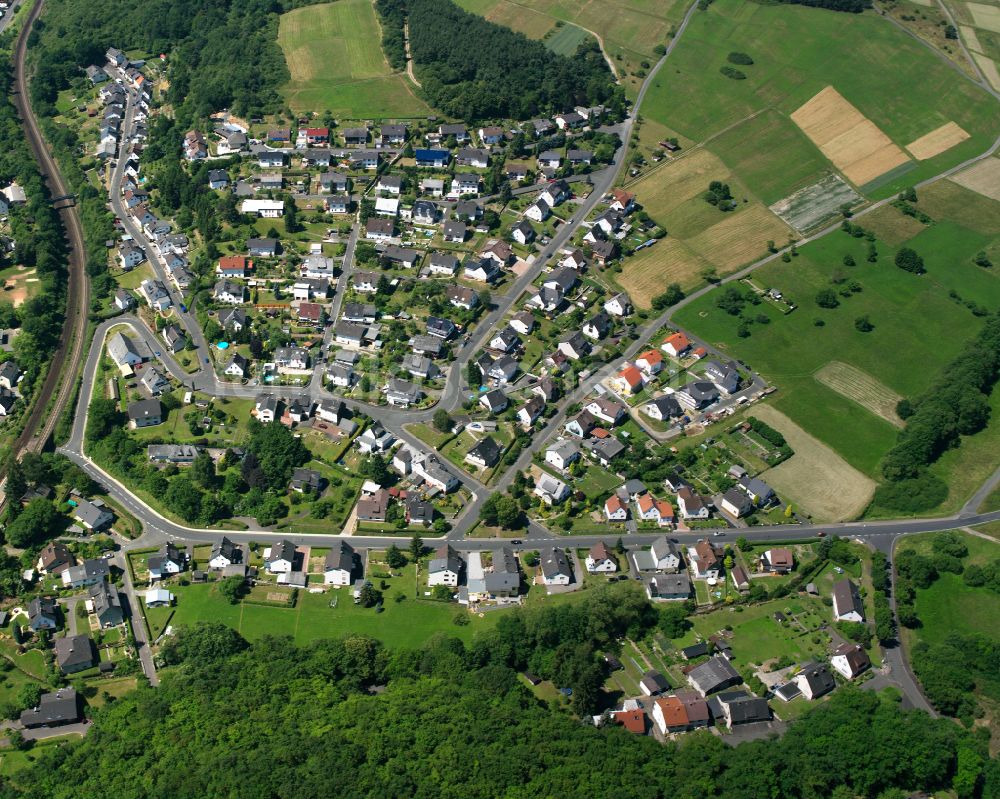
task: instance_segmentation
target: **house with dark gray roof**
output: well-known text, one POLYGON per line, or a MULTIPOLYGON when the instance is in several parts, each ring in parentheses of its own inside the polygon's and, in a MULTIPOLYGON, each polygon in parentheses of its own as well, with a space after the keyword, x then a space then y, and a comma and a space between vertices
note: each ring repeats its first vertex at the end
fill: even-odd
POLYGON ((89 587, 88 596, 95 615, 98 619, 102 627, 111 627, 124 623, 124 612, 119 591, 114 584, 102 580, 89 587))
POLYGON ((730 664, 728 660, 720 656, 716 656, 697 666, 687 674, 688 683, 704 697, 741 683, 742 679, 734 667, 730 664))
POLYGON ((93 667, 95 660, 95 654, 93 644, 88 635, 75 635, 56 639, 53 645, 56 663, 62 674, 71 674, 93 667))
POLYGON ((43 694, 37 707, 23 711, 20 716, 20 722, 25 728, 30 729, 45 727, 55 727, 80 721, 82 717, 80 705, 77 693, 74 688, 63 688, 54 692, 43 694))
POLYGON ((481 468, 491 468, 499 461, 502 451, 500 446, 494 438, 486 436, 474 445, 469 451, 465 457, 465 461, 481 468))
POLYGON ((834 690, 836 684, 832 675, 825 665, 814 662, 808 662, 802 666, 800 671, 795 678, 795 682, 802 694, 809 700, 818 698, 834 690))

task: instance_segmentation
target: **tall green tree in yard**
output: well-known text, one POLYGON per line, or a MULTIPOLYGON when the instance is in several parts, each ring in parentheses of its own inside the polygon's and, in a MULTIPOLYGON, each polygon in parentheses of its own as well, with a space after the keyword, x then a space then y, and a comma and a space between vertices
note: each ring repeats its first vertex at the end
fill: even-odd
POLYGON ((401 568, 406 565, 406 558, 400 549, 399 549, 394 542, 386 551, 386 562, 389 567, 395 569, 401 568))
POLYGON ((447 411, 442 408, 438 408, 433 415, 433 423, 435 428, 440 432, 445 433, 450 432, 452 425, 452 421, 447 411))
POLYGON ((205 489, 209 490, 215 487, 217 480, 215 464, 208 452, 203 451, 196 456, 192 463, 189 472, 193 481, 198 485, 205 489))
POLYGON ((414 534, 410 540, 409 551, 412 561, 416 562, 422 556, 424 549, 424 545, 422 539, 419 535, 414 534))

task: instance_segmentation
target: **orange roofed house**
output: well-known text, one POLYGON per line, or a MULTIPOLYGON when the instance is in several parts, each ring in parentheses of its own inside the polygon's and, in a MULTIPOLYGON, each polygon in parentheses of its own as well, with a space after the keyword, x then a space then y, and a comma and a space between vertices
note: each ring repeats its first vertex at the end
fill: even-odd
POLYGON ((654 703, 653 718, 662 734, 685 732, 701 727, 707 727, 709 720, 709 710, 707 702, 694 691, 680 691, 676 694, 656 699, 654 703))
POLYGON ((690 349, 691 345, 690 341, 683 333, 677 332, 664 339, 661 348, 670 355, 674 357, 679 357, 690 349))
POLYGON ((657 349, 652 349, 640 354, 636 360, 635 364, 648 378, 659 373, 662 369, 663 356, 657 349))
POLYGON ((645 713, 640 707, 639 709, 618 711, 612 714, 615 723, 620 725, 633 734, 644 735, 647 730, 647 718, 645 713))
POLYGON ((630 364, 622 369, 616 376, 613 381, 616 391, 621 394, 626 395, 630 395, 636 393, 642 389, 643 383, 642 373, 634 366, 630 364))

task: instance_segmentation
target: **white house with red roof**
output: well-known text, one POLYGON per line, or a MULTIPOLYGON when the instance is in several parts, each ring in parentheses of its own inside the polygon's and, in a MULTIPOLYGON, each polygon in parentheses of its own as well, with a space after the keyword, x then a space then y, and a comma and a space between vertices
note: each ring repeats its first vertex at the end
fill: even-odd
POLYGON ((692 344, 685 334, 680 332, 676 332, 665 338, 660 348, 673 357, 679 357, 688 351, 692 344))

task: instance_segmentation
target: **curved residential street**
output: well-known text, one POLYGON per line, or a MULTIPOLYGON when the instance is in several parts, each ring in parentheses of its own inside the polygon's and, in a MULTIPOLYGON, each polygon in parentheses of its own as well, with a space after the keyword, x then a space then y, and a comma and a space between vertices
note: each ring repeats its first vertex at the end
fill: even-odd
MULTIPOLYGON (((323 385, 322 365, 318 363, 305 387, 265 387, 220 381, 212 366, 209 346, 192 310, 181 310, 184 299, 170 283, 164 261, 126 209, 119 188, 132 147, 128 142, 135 123, 135 93, 126 86, 128 94, 120 148, 111 183, 111 206, 129 235, 146 251, 154 272, 171 293, 173 317, 184 327, 197 350, 197 370, 188 374, 144 322, 129 313, 99 324, 86 357, 71 436, 59 449, 102 485, 109 496, 143 524, 142 536, 124 544, 115 561, 126 573, 126 593, 134 611, 140 607, 124 559, 128 550, 157 546, 165 542, 218 542, 224 535, 235 542, 269 542, 287 538, 297 544, 327 546, 345 538, 339 530, 324 534, 298 534, 250 525, 244 532, 193 527, 165 518, 89 458, 84 448, 87 413, 96 383, 108 330, 123 324, 146 343, 164 369, 184 385, 213 397, 254 398, 265 392, 286 398, 308 395, 315 401, 335 398, 323 385)), ((466 365, 488 338, 490 332, 554 258, 614 185, 627 161, 632 130, 644 93, 676 47, 698 5, 690 7, 664 55, 650 71, 626 120, 608 129, 618 134, 622 142, 610 166, 591 174, 592 190, 528 267, 508 287, 455 353, 437 407, 452 411, 460 407, 470 390, 465 384, 466 365)), ((941 518, 752 527, 715 533, 716 540, 726 544, 740 535, 757 542, 771 539, 814 540, 819 532, 852 537, 891 555, 899 537, 921 532, 955 529, 1000 519, 1000 511, 977 513, 979 505, 1000 482, 1000 468, 966 504, 958 515, 941 518)), ((466 537, 479 518, 480 509, 492 492, 506 490, 516 473, 527 468, 533 454, 560 430, 570 408, 615 370, 614 364, 605 364, 586 377, 576 390, 556 402, 556 413, 500 479, 489 488, 459 469, 452 470, 472 496, 444 538, 465 551, 494 548, 499 540, 466 537)), ((89 301, 82 260, 83 246, 78 214, 72 207, 61 210, 72 244, 70 297, 76 302, 68 316, 59 355, 73 365, 83 358, 83 326, 89 301)), ((56 165, 48 154, 28 103, 24 62, 28 33, 42 6, 39 1, 20 35, 16 52, 16 79, 27 132, 54 192, 65 194, 56 165)), ((380 422, 394 436, 418 449, 428 449, 407 431, 404 425, 431 420, 435 409, 407 410, 348 400, 346 404, 380 422)), ((929 710, 900 647, 885 648, 885 662, 910 705, 929 710)), ((568 544, 581 548, 617 537, 617 533, 563 537, 534 522, 522 536, 531 548, 568 544)), ((649 337, 669 321, 675 312, 714 288, 707 285, 656 317, 636 326, 636 338, 622 356, 629 360, 647 346, 649 337)), ((339 317, 361 227, 355 223, 349 236, 341 275, 332 303, 333 319, 339 317)), ((133 627, 145 674, 156 684, 156 673, 141 617, 133 627)), ((33 413, 32 436, 21 442, 22 450, 48 438, 58 412, 45 419, 33 413)), ((350 536, 351 542, 361 547, 384 547, 401 539, 387 536, 350 536)), ((662 533, 638 533, 625 536, 628 548, 646 546, 662 533)), ((919 187, 992 155, 1000 146, 999 138, 987 152, 924 182, 919 187)), ((781 250, 722 280, 734 281, 783 254, 781 250)), ((759 395, 766 383, 753 372, 750 386, 742 394, 759 395)), ((680 542, 692 542, 705 531, 672 533, 680 542)), ((836 223, 796 244, 819 239, 840 227, 836 223)), ((883 199, 856 213, 859 218, 891 201, 883 199)), ((45 389, 51 396, 58 381, 50 375, 45 389)), ((324 345, 332 343, 333 325, 326 330, 324 345)), ((688 333, 690 339, 717 353, 712 346, 688 333)))

